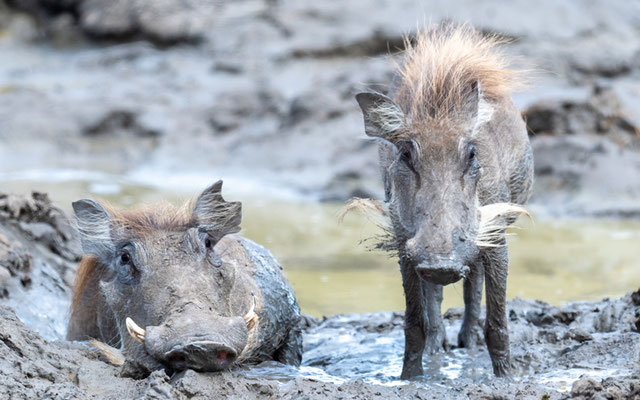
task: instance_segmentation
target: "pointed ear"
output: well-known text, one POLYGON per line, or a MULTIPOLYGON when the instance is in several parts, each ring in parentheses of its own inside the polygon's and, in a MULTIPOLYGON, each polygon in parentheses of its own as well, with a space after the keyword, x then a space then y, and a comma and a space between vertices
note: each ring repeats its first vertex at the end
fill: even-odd
POLYGON ((379 93, 369 92, 363 92, 356 95, 356 99, 362 110, 364 119, 365 132, 368 136, 391 140, 401 130, 406 126, 405 115, 398 105, 385 95, 379 93))
POLYGON ((467 116, 471 121, 475 121, 478 115, 478 109, 480 102, 481 91, 480 84, 477 80, 471 84, 466 90, 465 97, 465 102, 462 111, 463 115, 467 116))
POLYGON ((94 201, 87 199, 83 199, 71 203, 76 217, 78 226, 81 236, 81 242, 84 254, 94 254, 100 258, 111 255, 114 251, 114 247, 111 235, 110 216, 101 205, 94 201))
POLYGON ((225 235, 239 232, 242 215, 242 207, 240 202, 226 202, 221 194, 221 188, 224 181, 220 180, 215 183, 203 191, 197 200, 192 214, 192 218, 200 228, 208 232, 216 243, 225 235))

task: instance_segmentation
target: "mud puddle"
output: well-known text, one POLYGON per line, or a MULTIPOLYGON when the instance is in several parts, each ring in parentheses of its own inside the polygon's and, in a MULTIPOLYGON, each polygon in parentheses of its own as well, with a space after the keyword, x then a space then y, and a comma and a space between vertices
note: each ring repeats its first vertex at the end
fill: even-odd
MULTIPOLYGON (((350 215, 339 225, 337 216, 342 203, 318 203, 286 191, 234 177, 227 177, 225 184, 228 199, 243 201, 243 235, 267 247, 283 265, 296 292, 303 311, 317 317, 341 313, 404 310, 404 301, 397 261, 383 253, 368 251, 366 240, 380 232, 362 216, 350 215)), ((597 300, 607 296, 620 296, 640 286, 640 261, 637 257, 636 245, 640 240, 640 221, 608 220, 548 220, 536 218, 534 209, 534 221, 521 220, 510 241, 510 266, 507 298, 516 297, 542 299, 554 305, 577 300, 597 300)), ((139 203, 165 200, 178 203, 193 198, 218 175, 214 170, 208 174, 185 174, 160 180, 144 175, 126 177, 89 171, 34 171, 0 175, 0 186, 5 192, 22 193, 37 190, 49 193, 55 204, 69 212, 71 201, 85 197, 98 197, 119 206, 132 206, 139 203)), ((446 286, 443 310, 462 305, 462 283, 446 286)))

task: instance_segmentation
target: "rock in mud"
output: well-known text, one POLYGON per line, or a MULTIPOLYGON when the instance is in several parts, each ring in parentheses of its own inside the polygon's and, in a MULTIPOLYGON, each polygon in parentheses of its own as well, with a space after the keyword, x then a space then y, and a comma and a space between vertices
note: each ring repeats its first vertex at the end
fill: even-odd
POLYGON ((58 32, 62 17, 69 17, 73 24, 65 24, 68 30, 79 29, 91 38, 127 41, 138 39, 145 39, 161 45, 196 42, 202 39, 207 27, 213 20, 216 3, 212 1, 146 0, 73 0, 61 1, 39 0, 19 1, 9 0, 8 4, 16 9, 31 14, 47 33, 58 32))

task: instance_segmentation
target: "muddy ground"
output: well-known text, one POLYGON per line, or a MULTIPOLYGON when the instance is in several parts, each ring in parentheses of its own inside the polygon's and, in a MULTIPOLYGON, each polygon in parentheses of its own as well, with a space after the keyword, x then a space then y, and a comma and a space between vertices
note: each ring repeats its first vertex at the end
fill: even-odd
MULTIPOLYGON (((515 300, 509 304, 512 358, 518 373, 510 380, 493 378, 485 368, 490 364, 486 351, 455 350, 439 355, 435 361, 425 361, 428 367, 449 357, 484 359, 466 363, 483 366, 465 370, 458 376, 451 378, 431 372, 419 381, 405 382, 358 377, 358 366, 399 361, 399 354, 390 354, 389 347, 398 352, 399 343, 382 344, 384 338, 398 339, 402 334, 402 316, 396 313, 338 316, 314 322, 306 331, 306 355, 300 372, 283 366, 265 364, 221 373, 197 373, 191 370, 168 377, 164 371, 156 371, 142 381, 119 377, 119 369, 101 361, 98 352, 76 343, 47 341, 23 325, 9 308, 0 307, 0 395, 4 398, 52 398, 56 399, 87 398, 121 399, 126 398, 169 399, 203 398, 368 399, 376 398, 429 399, 433 398, 540 399, 634 399, 640 396, 640 373, 639 369, 640 335, 636 328, 638 304, 629 295, 621 299, 571 304, 557 308, 538 302, 515 300), (554 378, 580 370, 569 391, 561 393, 554 378), (371 342, 354 348, 368 348, 368 355, 374 359, 359 359, 363 354, 350 352, 354 345, 339 342, 344 335, 356 342, 371 342), (323 375, 308 373, 311 368, 324 371, 323 375)), ((448 331, 460 326, 460 310, 449 310, 445 323, 448 331)))
MULTIPOLYGON (((312 2, 286 0, 192 1, 0 0, 0 180, 100 171, 147 183, 179 182, 193 175, 250 182, 255 191, 283 188, 312 199, 343 200, 354 195, 380 197, 375 145, 363 138, 361 117, 352 96, 366 87, 386 91, 403 34, 413 32, 418 22, 448 19, 471 22, 481 30, 513 39, 506 52, 520 57, 518 64, 535 70, 528 88, 514 96, 529 124, 536 165, 536 185, 531 207, 538 213, 554 216, 640 217, 640 3, 627 1, 577 0, 569 2, 516 0, 506 3, 497 0, 312 2)), ((517 372, 511 381, 492 378, 487 350, 450 349, 425 361, 426 377, 414 382, 398 382, 403 347, 401 314, 387 313, 335 316, 322 321, 306 319, 304 364, 299 370, 271 364, 217 374, 181 373, 170 377, 161 371, 139 381, 119 377, 119 370, 103 362, 97 352, 82 344, 61 341, 79 246, 63 212, 53 206, 44 193, 23 197, 0 193, 0 311, 0 398, 214 398, 451 398, 635 398, 640 395, 640 347, 638 326, 640 295, 554 307, 536 301, 514 300, 509 305, 512 357, 517 372)), ((451 344, 460 324, 460 309, 447 311, 446 325, 451 344)))
POLYGON ((98 351, 83 343, 72 343, 62 340, 70 293, 69 286, 78 250, 73 228, 62 211, 52 205, 45 194, 35 193, 30 196, 0 195, 0 271, 2 275, 0 311, 0 398, 49 398, 60 399, 83 398, 237 398, 344 399, 397 398, 529 398, 533 399, 590 398, 624 399, 640 396, 640 290, 619 299, 605 299, 599 302, 580 302, 554 307, 539 301, 515 299, 508 304, 512 359, 515 373, 512 379, 497 379, 492 375, 490 359, 482 340, 479 325, 477 347, 470 350, 453 348, 461 322, 463 309, 454 308, 445 312, 448 348, 433 356, 424 357, 426 376, 412 382, 399 381, 403 348, 403 318, 400 312, 340 315, 320 320, 308 316, 304 320, 304 353, 302 366, 296 369, 273 362, 239 368, 224 373, 199 373, 188 371, 168 376, 165 371, 157 371, 145 379, 135 380, 120 376, 120 368, 106 363, 98 351))

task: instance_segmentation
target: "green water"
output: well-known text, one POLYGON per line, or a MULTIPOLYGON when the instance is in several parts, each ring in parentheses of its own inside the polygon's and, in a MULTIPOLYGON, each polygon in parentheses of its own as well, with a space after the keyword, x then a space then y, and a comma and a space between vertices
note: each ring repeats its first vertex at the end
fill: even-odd
MULTIPOLYGON (((376 227, 363 217, 350 213, 341 224, 336 217, 342 205, 257 198, 252 194, 234 193, 232 184, 225 184, 225 197, 229 200, 243 200, 243 235, 267 247, 283 265, 304 312, 317 316, 351 312, 367 312, 405 309, 397 261, 384 253, 367 250, 367 245, 360 242, 379 233, 376 227)), ((598 299, 608 296, 618 296, 640 287, 640 264, 637 247, 640 242, 640 222, 613 220, 536 220, 519 220, 519 229, 512 230, 516 235, 509 238, 510 262, 508 296, 539 299, 555 304, 576 300, 598 299)), ((140 185, 104 182, 100 186, 79 180, 51 183, 22 180, 0 182, 0 191, 26 193, 33 189, 48 192, 55 203, 68 211, 72 200, 84 197, 99 197, 119 206, 130 206, 137 203, 164 200, 179 202, 198 195, 198 191, 182 192, 156 189, 140 185)), ((462 305, 462 282, 446 287, 443 308, 462 305)))

